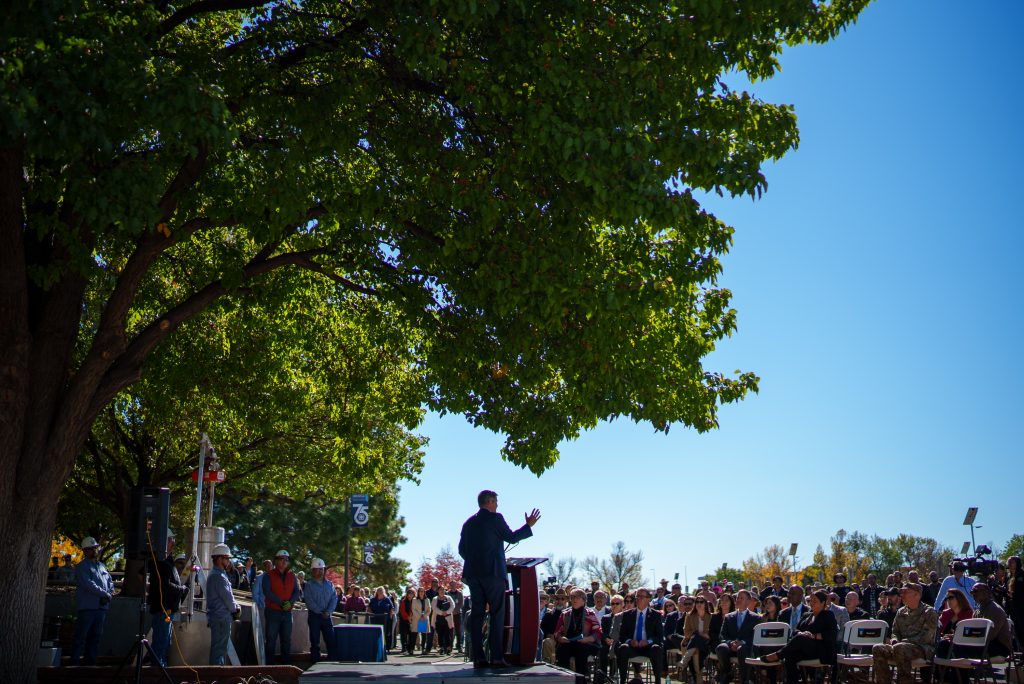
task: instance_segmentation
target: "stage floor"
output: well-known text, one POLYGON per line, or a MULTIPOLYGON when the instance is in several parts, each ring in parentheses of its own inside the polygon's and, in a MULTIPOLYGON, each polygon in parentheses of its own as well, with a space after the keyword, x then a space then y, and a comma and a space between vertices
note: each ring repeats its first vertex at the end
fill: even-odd
POLYGON ((484 668, 476 669, 469 663, 423 663, 401 662, 371 663, 342 663, 320 662, 309 668, 300 677, 300 684, 341 684, 355 680, 383 684, 396 683, 409 684, 414 681, 429 684, 446 684, 450 681, 459 684, 495 684, 513 682, 524 682, 528 684, 574 684, 576 676, 572 672, 544 663, 527 666, 514 666, 497 669, 484 668))

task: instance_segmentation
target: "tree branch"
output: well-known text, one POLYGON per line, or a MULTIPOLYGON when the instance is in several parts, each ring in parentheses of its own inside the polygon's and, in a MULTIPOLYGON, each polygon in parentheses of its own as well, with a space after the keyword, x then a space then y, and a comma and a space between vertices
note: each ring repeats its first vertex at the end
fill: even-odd
POLYGON ((158 40, 172 31, 180 25, 192 18, 201 14, 235 10, 249 9, 266 5, 266 0, 199 0, 177 11, 158 25, 154 38, 158 40))

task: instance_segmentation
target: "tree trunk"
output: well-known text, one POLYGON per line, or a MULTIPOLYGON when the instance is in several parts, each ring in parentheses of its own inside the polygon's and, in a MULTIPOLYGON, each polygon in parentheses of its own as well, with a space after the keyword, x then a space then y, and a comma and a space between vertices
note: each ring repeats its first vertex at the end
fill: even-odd
MULTIPOLYGON (((0 566, 0 665, 1 680, 13 684, 33 684, 37 682, 36 661, 41 638, 44 608, 45 582, 50 552, 50 544, 56 520, 57 502, 54 497, 40 498, 35 490, 24 491, 19 488, 11 499, 4 501, 0 513, 0 547, 4 550, 5 560, 0 566)), ((7 454, 3 454, 4 466, 8 464, 7 454)))

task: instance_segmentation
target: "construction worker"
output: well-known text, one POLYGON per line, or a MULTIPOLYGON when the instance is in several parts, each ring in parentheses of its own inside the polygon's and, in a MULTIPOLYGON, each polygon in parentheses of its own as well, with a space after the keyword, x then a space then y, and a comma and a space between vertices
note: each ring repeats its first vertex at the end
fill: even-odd
POLYGON ((163 666, 167 666, 167 655, 171 640, 172 617, 179 609, 180 604, 187 592, 187 588, 180 578, 172 555, 175 539, 172 531, 168 529, 167 536, 166 557, 155 562, 151 559, 147 560, 150 583, 147 596, 151 621, 152 636, 151 647, 156 660, 163 666))
POLYGON ((94 537, 86 537, 82 542, 81 547, 85 557, 75 568, 77 615, 76 629, 70 663, 77 666, 84 650, 85 654, 83 665, 96 665, 99 646, 114 590, 113 579, 104 564, 98 560, 100 546, 94 537))
POLYGON ((314 558, 311 567, 312 578, 305 583, 304 600, 308 610, 307 620, 309 629, 311 658, 314 663, 321 659, 320 643, 322 635, 328 651, 333 650, 334 639, 333 624, 331 615, 337 604, 337 593, 333 584, 325 579, 325 562, 319 558, 314 558))
POLYGON ((274 568, 262 576, 262 590, 265 606, 266 635, 265 644, 267 664, 273 664, 275 651, 279 637, 281 644, 281 663, 290 665, 290 650, 292 630, 292 610, 295 602, 299 600, 299 583, 295 574, 289 569, 290 555, 287 550, 282 549, 275 555, 274 568))
POLYGON ((206 602, 208 626, 211 630, 210 665, 226 665, 228 646, 231 633, 232 621, 240 618, 241 608, 235 601, 227 573, 227 569, 231 566, 231 550, 226 544, 221 543, 214 546, 211 552, 213 568, 206 582, 206 602))

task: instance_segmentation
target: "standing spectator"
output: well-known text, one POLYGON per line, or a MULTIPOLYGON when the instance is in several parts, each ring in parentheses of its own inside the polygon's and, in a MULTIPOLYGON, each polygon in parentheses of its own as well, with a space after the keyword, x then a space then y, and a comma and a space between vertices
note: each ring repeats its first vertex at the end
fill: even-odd
POLYGON ((452 632, 454 628, 454 621, 453 614, 455 610, 454 602, 447 594, 443 585, 438 584, 435 597, 431 600, 431 611, 433 615, 433 624, 438 643, 438 651, 440 655, 450 655, 452 647, 452 632))
POLYGON ((774 576, 771 581, 770 585, 765 587, 761 592, 759 597, 763 602, 767 596, 772 595, 782 598, 788 594, 787 590, 783 585, 783 578, 780 576, 774 576))
POLYGON ((329 653, 334 647, 334 635, 332 615, 337 604, 337 596, 334 586, 324 578, 326 566, 322 559, 314 558, 311 565, 312 579, 307 582, 303 594, 303 598, 308 610, 307 619, 310 641, 310 649, 312 662, 318 662, 321 658, 320 642, 322 636, 329 653))
POLYGON ((246 557, 244 563, 244 572, 249 586, 254 588, 257 572, 257 568, 252 557, 246 557))
POLYGON ((961 561, 955 561, 950 564, 951 574, 944 579, 940 586, 933 606, 936 611, 940 611, 948 590, 952 588, 957 588, 964 592, 971 604, 972 609, 977 607, 974 599, 970 592, 976 581, 974 578, 966 575, 966 565, 961 561))
POLYGON ((882 607, 875 617, 886 622, 891 629, 899 607, 899 589, 893 587, 886 590, 882 600, 882 607))
POLYGON ((85 665, 95 665, 98 655, 98 650, 114 589, 113 579, 104 564, 98 560, 99 544, 93 537, 86 537, 82 542, 81 547, 85 557, 75 568, 77 615, 76 629, 71 657, 71 665, 78 665, 84 649, 85 655, 82 661, 85 665))
POLYGON ((69 584, 75 582, 75 566, 71 554, 64 554, 62 562, 63 563, 55 573, 55 580, 60 583, 69 584))
MULTIPOLYGON (((434 618, 430 620, 429 627, 429 632, 426 638, 426 649, 425 653, 429 653, 436 641, 436 631, 434 618)), ((427 589, 426 594, 427 599, 433 604, 433 601, 438 595, 439 582, 437 578, 433 578, 429 589, 427 589)))
POLYGON ((863 608, 867 611, 870 617, 874 618, 882 607, 883 596, 886 589, 878 585, 876 575, 872 573, 867 576, 866 581, 866 585, 861 592, 861 600, 863 608))
POLYGON ((683 586, 677 582, 672 584, 671 591, 669 595, 676 603, 678 605, 683 594, 683 586))
POLYGON ((281 549, 275 556, 273 569, 262 576, 262 591, 265 603, 266 631, 265 647, 267 664, 274 664, 275 650, 280 639, 281 664, 291 664, 290 651, 293 620, 292 611, 295 602, 299 600, 299 589, 297 576, 288 568, 290 557, 288 551, 281 549))
POLYGON ((918 585, 908 585, 904 590, 905 604, 898 612, 893 622, 890 642, 886 644, 877 644, 872 647, 873 665, 872 670, 876 684, 892 684, 891 666, 895 664, 899 683, 904 684, 914 682, 912 664, 917 658, 931 659, 934 653, 938 621, 938 617, 934 609, 921 601, 922 586, 918 585))
POLYGON ((460 653, 463 651, 462 644, 462 616, 465 599, 460 588, 460 583, 455 580, 451 580, 449 584, 447 595, 452 599, 455 604, 455 611, 453 612, 454 632, 454 639, 456 651, 460 653))
POLYGON ((393 649, 391 623, 395 613, 395 607, 390 598, 386 595, 384 587, 380 586, 375 589, 374 597, 370 599, 369 606, 369 610, 373 615, 373 624, 380 624, 384 627, 384 631, 386 639, 386 649, 389 650, 393 649))
POLYGON ((993 625, 988 634, 988 640, 987 653, 989 657, 1006 657, 1010 655, 1012 648, 1012 636, 1006 613, 1002 607, 993 600, 990 587, 987 583, 977 582, 972 588, 977 607, 974 613, 975 618, 985 618, 991 621, 993 625))
POLYGON ((596 595, 599 589, 600 585, 597 580, 591 580, 591 587, 590 591, 586 595, 586 602, 587 607, 594 607, 596 600, 596 595))
POLYGON ((405 596, 399 603, 399 634, 403 653, 410 655, 414 655, 415 637, 415 624, 412 609, 413 602, 416 598, 416 591, 411 587, 407 587, 405 596))
POLYGON ((214 546, 211 552, 213 567, 207 579, 206 588, 207 625, 211 631, 211 639, 209 665, 226 665, 232 622, 240 617, 241 609, 234 599, 227 572, 232 567, 229 547, 222 543, 214 546))
POLYGON ((431 601, 426 598, 426 588, 419 587, 412 605, 412 623, 418 638, 422 640, 421 647, 421 653, 428 653, 426 641, 427 636, 430 632, 429 624, 431 620, 431 601))
POLYGON ((1007 559, 1007 582, 1006 589, 1008 609, 1008 613, 1018 630, 1024 630, 1024 568, 1022 568, 1020 556, 1012 556, 1007 559))
POLYGON ((655 595, 651 602, 651 607, 662 612, 667 594, 667 588, 663 586, 660 586, 655 589, 655 595))
MULTIPOLYGON (((722 624, 719 643, 715 649, 719 660, 719 680, 721 684, 727 684, 732 668, 732 660, 736 658, 739 672, 738 682, 747 682, 747 667, 744 659, 751 657, 754 628, 760 621, 760 616, 747 610, 750 594, 746 589, 738 591, 735 597, 736 610, 726 616, 722 624)), ((791 682, 797 681, 794 677, 791 682)))
POLYGON ((173 534, 168 530, 166 556, 155 563, 150 559, 146 561, 150 577, 150 583, 147 594, 151 622, 152 636, 151 645, 154 658, 165 668, 167 664, 167 653, 170 645, 172 622, 172 617, 178 610, 187 588, 182 582, 175 566, 172 553, 175 541, 173 534))
POLYGON ((923 587, 922 601, 930 605, 934 606, 941 584, 938 578, 938 573, 932 570, 929 574, 929 583, 923 587))
POLYGON ((704 597, 707 602, 709 609, 714 610, 716 606, 719 597, 717 593, 710 588, 709 582, 705 580, 701 582, 701 589, 698 593, 699 595, 704 597))
POLYGON ((344 609, 345 613, 366 612, 367 608, 367 604, 361 594, 360 587, 353 585, 348 588, 348 595, 345 600, 344 609))
POLYGON ((270 560, 264 560, 262 564, 263 570, 257 574, 254 581, 252 593, 254 605, 261 611, 261 617, 264 617, 263 614, 265 607, 265 598, 263 594, 263 583, 262 578, 274 567, 270 560))
POLYGON ((834 586, 832 591, 838 595, 838 604, 842 606, 845 602, 845 596, 851 590, 846 586, 847 580, 846 574, 842 572, 836 572, 833 577, 834 586))

